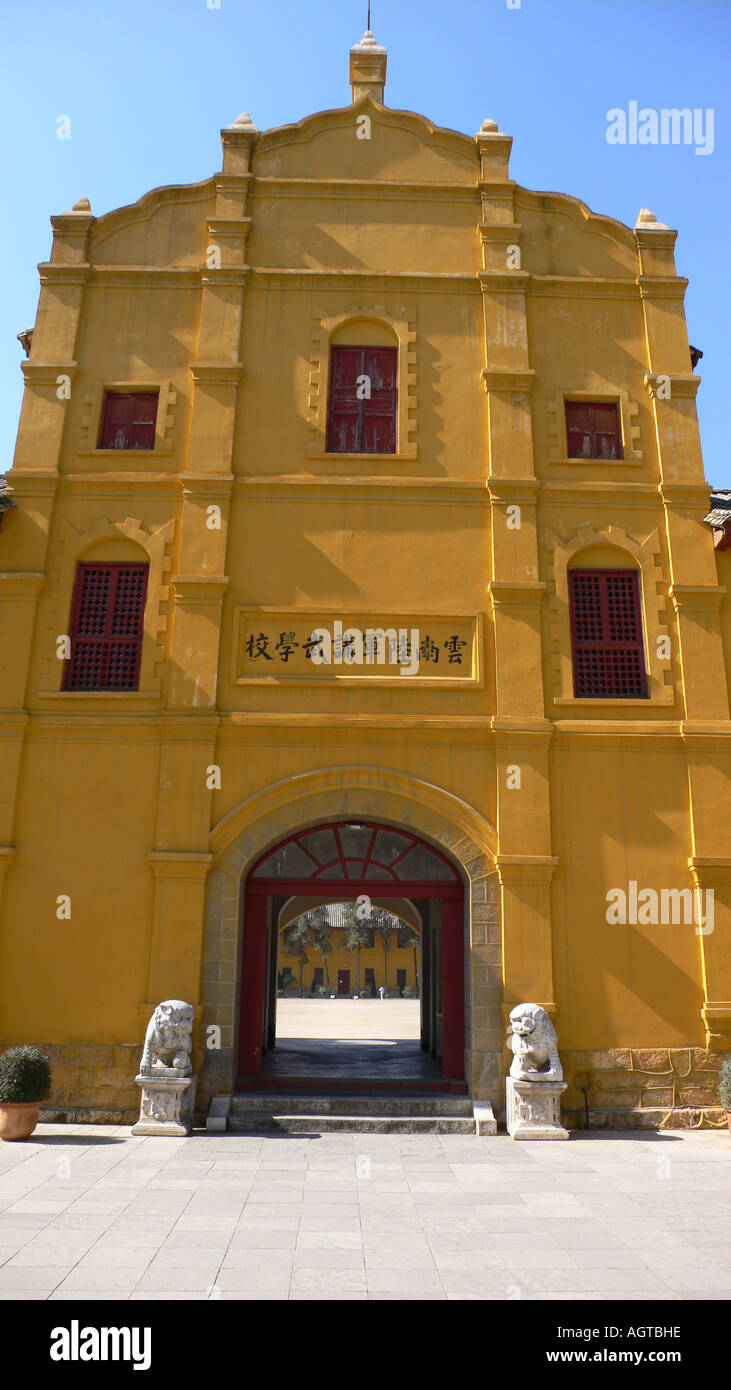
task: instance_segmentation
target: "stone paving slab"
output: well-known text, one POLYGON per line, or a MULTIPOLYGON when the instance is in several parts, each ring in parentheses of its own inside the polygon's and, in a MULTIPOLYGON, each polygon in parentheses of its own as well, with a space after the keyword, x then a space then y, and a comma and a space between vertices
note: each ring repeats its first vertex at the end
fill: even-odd
POLYGON ((686 1300, 731 1298, 731 1139, 725 1130, 573 1134, 568 1145, 517 1144, 506 1136, 340 1134, 276 1136, 195 1134, 185 1140, 132 1136, 129 1127, 40 1125, 29 1142, 0 1144, 0 1300, 339 1300, 686 1300))

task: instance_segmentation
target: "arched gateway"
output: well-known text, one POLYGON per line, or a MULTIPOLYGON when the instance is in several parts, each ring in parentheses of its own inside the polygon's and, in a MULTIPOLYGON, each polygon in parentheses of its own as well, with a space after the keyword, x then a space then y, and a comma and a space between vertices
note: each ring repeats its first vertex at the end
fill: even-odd
POLYGON ((297 831, 258 859, 246 878, 244 904, 238 1075, 239 1087, 250 1085, 261 1073, 264 1054, 274 1043, 278 925, 289 898, 295 897, 311 906, 325 902, 361 900, 360 907, 367 913, 372 904, 395 899, 410 900, 419 909, 422 925, 422 1046, 441 1060, 443 1080, 463 1081, 465 1060, 464 951, 464 887, 460 874, 444 853, 409 832, 379 822, 344 820, 297 831))
POLYGON ((422 1002, 422 1044, 441 1057, 442 1078, 466 1082, 474 1098, 495 1099, 501 1059, 503 1029, 500 900, 493 827, 475 809, 433 784, 385 769, 334 767, 278 783, 239 805, 214 828, 211 839, 213 858, 207 880, 201 999, 203 1027, 219 1025, 221 1047, 206 1051, 200 1082, 204 1096, 258 1084, 265 1049, 272 1040, 272 901, 278 911, 294 898, 306 908, 327 901, 351 901, 364 893, 376 904, 405 900, 426 924, 432 950, 431 995, 422 1002), (428 1010, 441 1014, 437 1034, 428 1010))

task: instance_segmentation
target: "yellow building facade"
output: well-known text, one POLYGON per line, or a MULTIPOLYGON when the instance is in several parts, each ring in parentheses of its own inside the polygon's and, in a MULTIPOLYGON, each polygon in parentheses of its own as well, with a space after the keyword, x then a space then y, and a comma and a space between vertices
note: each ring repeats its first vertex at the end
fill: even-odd
MULTIPOLYGON (((0 1040, 44 1045, 54 1060, 56 1111, 118 1119, 135 1113, 138 1054, 153 1005, 174 996, 195 1004, 200 1106, 241 1079, 244 1029, 255 1054, 264 956, 251 957, 255 920, 276 933, 274 888, 256 897, 256 868, 269 857, 285 898, 306 890, 304 869, 287 878, 275 848, 324 826, 388 827, 407 836, 415 868, 405 885, 441 884, 437 930, 461 936, 450 965, 452 1076, 502 1112, 506 1013, 521 1000, 542 1003, 554 1019, 567 1080, 566 1119, 605 1124, 712 1123, 719 1058, 731 1050, 731 550, 713 549, 684 309, 672 232, 645 210, 633 230, 565 195, 530 192, 509 178, 511 139, 489 120, 473 138, 384 105, 386 53, 368 36, 351 51, 352 103, 261 134, 247 115, 222 130, 223 170, 199 185, 162 188, 98 219, 85 201, 56 217, 25 374, 25 394, 0 541, 2 786, 0 808, 0 1040), (79 656, 98 608, 107 668, 79 656), (84 600, 79 567, 105 590, 84 600)), ((320 901, 340 900, 326 869, 316 857, 320 901)))

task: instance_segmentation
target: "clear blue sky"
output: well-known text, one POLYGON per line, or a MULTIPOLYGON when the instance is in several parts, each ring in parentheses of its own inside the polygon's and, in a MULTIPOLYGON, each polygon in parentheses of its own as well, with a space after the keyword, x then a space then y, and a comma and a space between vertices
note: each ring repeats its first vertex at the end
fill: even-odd
MULTIPOLYGON (((679 231, 675 263, 690 280, 686 303, 690 341, 704 350, 698 403, 707 479, 715 486, 731 486, 727 417, 731 294, 728 266, 731 189, 728 149, 731 6, 727 0, 522 0, 518 9, 503 0, 372 0, 372 29, 390 53, 386 103, 420 112, 442 125, 473 134, 487 115, 514 137, 511 175, 527 187, 572 193, 596 210, 633 225, 641 205, 679 231), (606 113, 635 100, 641 107, 713 109, 715 151, 696 155, 694 145, 608 145, 606 113)), ((36 264, 51 253, 50 217, 87 195, 96 215, 133 201, 157 185, 201 181, 220 167, 219 129, 247 109, 260 129, 294 121, 311 112, 349 103, 348 49, 365 31, 366 0, 221 0, 218 10, 199 0, 0 0, 2 175, 7 207, 0 231, 5 279, 0 340, 0 472, 11 465, 20 404, 22 351, 14 335, 34 322, 38 295, 36 264), (57 118, 71 117, 71 140, 57 139, 57 118)))

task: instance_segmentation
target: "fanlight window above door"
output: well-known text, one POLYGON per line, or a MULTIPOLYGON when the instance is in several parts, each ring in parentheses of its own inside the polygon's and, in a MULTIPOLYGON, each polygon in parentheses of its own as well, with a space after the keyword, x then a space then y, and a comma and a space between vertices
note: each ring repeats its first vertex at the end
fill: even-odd
POLYGON ((399 882, 436 881, 459 881, 455 870, 443 854, 407 832, 379 824, 360 822, 342 822, 317 827, 297 833, 271 851, 256 864, 251 875, 254 879, 334 881, 390 881, 399 882))

